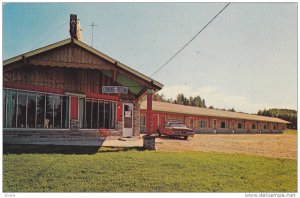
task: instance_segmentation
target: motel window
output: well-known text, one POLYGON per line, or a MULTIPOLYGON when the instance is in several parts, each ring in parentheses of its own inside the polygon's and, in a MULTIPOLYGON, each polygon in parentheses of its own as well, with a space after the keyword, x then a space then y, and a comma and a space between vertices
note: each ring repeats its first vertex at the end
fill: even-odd
POLYGON ((263 128, 266 129, 267 129, 267 125, 265 123, 263 128))
POLYGON ((99 128, 114 129, 116 128, 116 102, 99 100, 95 99, 88 99, 80 98, 79 101, 79 128, 86 129, 95 129, 99 128))
POLYGON ((276 125, 273 124, 273 130, 276 130, 276 125))
POLYGON ((221 128, 226 128, 226 123, 225 122, 221 122, 221 128))
POLYGON ((254 124, 252 124, 252 129, 256 129, 256 125, 254 124))
POLYGON ((54 94, 42 93, 29 91, 25 91, 9 89, 4 89, 4 98, 3 102, 5 111, 3 115, 4 117, 4 128, 69 128, 69 101, 67 96, 58 95, 54 94))
POLYGON ((238 129, 242 129, 243 127, 241 123, 238 123, 238 129))
POLYGON ((202 128, 206 128, 207 126, 207 121, 205 120, 200 120, 200 124, 199 127, 202 128))

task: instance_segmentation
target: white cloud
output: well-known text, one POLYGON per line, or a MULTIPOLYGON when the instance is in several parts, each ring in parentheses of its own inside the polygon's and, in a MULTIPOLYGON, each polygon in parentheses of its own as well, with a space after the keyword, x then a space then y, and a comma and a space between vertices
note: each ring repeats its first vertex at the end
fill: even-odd
POLYGON ((212 86, 206 86, 195 88, 185 85, 174 85, 172 86, 166 86, 158 93, 163 93, 167 98, 171 98, 175 99, 179 93, 183 93, 187 97, 192 96, 194 97, 198 95, 206 101, 206 105, 208 106, 212 105, 217 108, 227 108, 225 109, 233 108, 237 111, 240 111, 248 113, 257 113, 258 109, 278 108, 291 108, 289 107, 285 107, 279 106, 275 104, 264 104, 263 102, 259 104, 254 103, 245 96, 235 95, 230 95, 217 89, 216 87, 212 86))

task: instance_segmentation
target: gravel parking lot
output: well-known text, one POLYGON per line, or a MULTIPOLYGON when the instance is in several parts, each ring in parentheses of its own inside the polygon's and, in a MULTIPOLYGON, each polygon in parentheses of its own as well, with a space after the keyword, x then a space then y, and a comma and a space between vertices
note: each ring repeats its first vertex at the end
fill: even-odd
POLYGON ((191 137, 187 140, 179 139, 172 139, 164 137, 158 138, 156 140, 156 150, 161 151, 169 151, 173 152, 190 151, 218 152, 231 153, 240 153, 256 155, 261 156, 281 158, 296 159, 297 155, 297 135, 273 134, 232 134, 228 135, 224 134, 217 134, 211 135, 205 134, 197 134, 193 137, 191 137))

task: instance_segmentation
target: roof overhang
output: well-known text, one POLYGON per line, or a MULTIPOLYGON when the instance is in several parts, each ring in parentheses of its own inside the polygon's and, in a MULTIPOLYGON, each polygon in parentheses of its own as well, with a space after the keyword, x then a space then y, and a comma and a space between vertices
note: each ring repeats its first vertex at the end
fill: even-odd
POLYGON ((69 38, 64 40, 63 40, 47 46, 31 51, 17 56, 6 60, 3 63, 4 68, 19 61, 21 61, 25 59, 56 48, 66 45, 70 43, 74 43, 74 44, 79 46, 100 57, 109 62, 116 65, 120 68, 132 75, 133 75, 149 83, 149 88, 153 89, 158 90, 162 89, 163 85, 157 81, 143 74, 116 60, 89 46, 84 43, 74 39, 69 38))

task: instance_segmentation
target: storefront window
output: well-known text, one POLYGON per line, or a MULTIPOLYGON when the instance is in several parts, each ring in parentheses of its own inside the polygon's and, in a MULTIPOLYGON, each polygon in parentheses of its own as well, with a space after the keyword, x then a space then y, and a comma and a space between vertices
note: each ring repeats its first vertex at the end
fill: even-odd
POLYGON ((4 89, 5 99, 7 99, 3 101, 5 112, 4 127, 7 128, 67 128, 69 127, 69 102, 68 97, 59 95, 39 93, 35 92, 6 89, 4 89))
POLYGON ((53 106, 54 116, 54 128, 62 128, 62 108, 61 110, 62 106, 62 100, 61 96, 55 95, 53 97, 53 104, 54 108, 53 106))
POLYGON ((92 116, 92 101, 90 100, 86 100, 86 113, 85 117, 86 115, 85 123, 84 127, 87 128, 92 128, 91 122, 92 124, 92 118, 91 120, 92 116))
POLYGON ((85 115, 84 117, 85 113, 85 100, 82 98, 80 98, 79 101, 79 128, 84 128, 84 121, 85 115))
POLYGON ((3 117, 3 125, 5 128, 6 120, 6 90, 3 90, 3 115, 2 113, 3 117))
POLYGON ((63 96, 63 101, 62 106, 63 104, 62 111, 63 111, 62 114, 62 128, 69 128, 69 97, 63 96))
POLYGON ((92 129, 102 128, 111 129, 115 129, 116 127, 116 103, 111 101, 105 101, 80 98, 79 101, 79 128, 92 129))
POLYGON ((27 118, 27 127, 30 128, 35 128, 36 112, 36 95, 37 94, 28 92, 28 98, 27 113, 28 111, 27 118))
POLYGON ((111 118, 110 117, 110 103, 108 102, 104 102, 104 108, 105 106, 104 111, 104 115, 105 121, 104 128, 110 128, 109 123, 111 122, 109 122, 111 118))
POLYGON ((115 128, 115 124, 116 116, 115 111, 116 113, 116 103, 112 102, 111 104, 110 113, 111 120, 110 124, 110 128, 115 128))
POLYGON ((22 91, 18 91, 18 97, 17 101, 18 105, 16 106, 18 106, 17 111, 17 127, 24 128, 26 127, 26 107, 27 93, 22 91))
POLYGON ((99 128, 99 122, 97 122, 98 118, 98 104, 97 100, 93 100, 92 107, 92 128, 99 128))
POLYGON ((6 106, 7 110, 7 114, 6 116, 7 118, 6 123, 6 127, 9 128, 15 128, 16 126, 16 121, 17 99, 17 92, 13 90, 7 90, 7 102, 6 106))
POLYGON ((103 101, 99 101, 99 113, 98 111, 99 115, 99 128, 105 128, 104 125, 104 102, 103 101))

